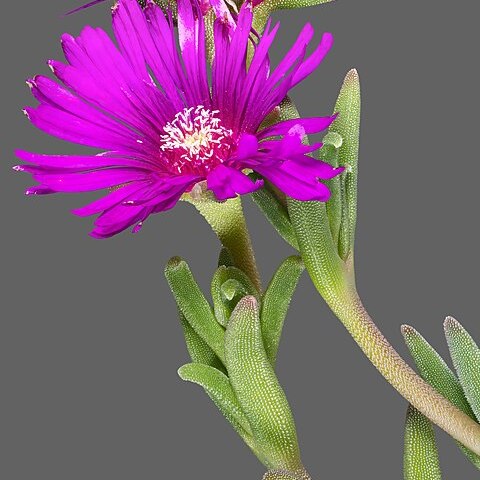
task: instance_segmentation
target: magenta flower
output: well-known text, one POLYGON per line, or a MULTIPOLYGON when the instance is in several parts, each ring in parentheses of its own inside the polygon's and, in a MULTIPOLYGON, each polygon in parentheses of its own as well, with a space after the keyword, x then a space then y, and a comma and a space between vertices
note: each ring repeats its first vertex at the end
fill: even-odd
POLYGON ((25 194, 47 194, 59 192, 80 192, 109 189, 105 196, 73 212, 81 216, 99 214, 91 235, 97 238, 110 237, 131 226, 136 233, 149 215, 172 208, 184 193, 203 180, 219 201, 252 192, 262 186, 263 180, 253 181, 245 174, 252 169, 294 199, 327 201, 330 191, 318 180, 331 178, 343 171, 307 156, 321 145, 306 146, 301 142, 306 134, 319 132, 329 126, 335 117, 319 117, 285 121, 260 129, 262 122, 286 96, 289 90, 300 82, 318 66, 332 45, 332 35, 324 34, 319 45, 307 59, 304 53, 313 36, 313 28, 307 24, 290 50, 274 70, 270 71, 268 52, 278 29, 268 24, 262 37, 255 42, 255 51, 250 66, 246 67, 247 48, 251 41, 252 12, 250 4, 245 4, 240 11, 234 33, 220 18, 214 25, 215 58, 212 66, 210 88, 205 51, 205 27, 198 5, 186 0, 178 1, 178 33, 181 53, 177 49, 172 18, 166 19, 161 9, 150 0, 143 11, 135 0, 120 0, 113 12, 113 26, 119 49, 102 29, 86 27, 77 38, 65 34, 61 40, 68 64, 50 60, 49 65, 64 87, 42 75, 27 81, 40 105, 26 108, 25 113, 34 125, 46 132, 62 139, 102 150, 100 154, 88 156, 59 156, 17 151, 17 156, 30 165, 17 165, 16 170, 29 172, 38 184, 28 189, 25 194))

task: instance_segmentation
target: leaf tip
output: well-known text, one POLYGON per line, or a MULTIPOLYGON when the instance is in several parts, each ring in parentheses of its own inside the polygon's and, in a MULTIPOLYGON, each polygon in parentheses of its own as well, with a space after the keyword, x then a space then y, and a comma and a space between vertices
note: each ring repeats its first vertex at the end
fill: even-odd
POLYGON ((359 75, 357 69, 353 68, 354 69, 349 70, 345 78, 344 83, 348 84, 348 83, 352 84, 355 83, 359 83, 359 75))
POLYGON ((256 310, 258 307, 258 302, 256 298, 252 295, 247 295, 241 299, 237 305, 237 308, 241 308, 252 309, 256 310))
POLYGON ((406 324, 402 324, 404 325, 401 325, 401 332, 402 334, 405 338, 413 336, 418 333, 412 326, 406 324))
POLYGON ((185 263, 185 262, 182 258, 178 256, 173 256, 175 257, 170 258, 165 268, 166 271, 179 268, 181 265, 185 263))
POLYGON ((446 333, 453 330, 460 330, 462 329, 461 325, 455 318, 451 316, 447 316, 445 319, 444 324, 444 329, 446 333))
POLYGON ((181 380, 186 381, 188 381, 188 373, 189 365, 191 364, 184 364, 186 365, 182 365, 179 369, 178 367, 177 373, 181 380))

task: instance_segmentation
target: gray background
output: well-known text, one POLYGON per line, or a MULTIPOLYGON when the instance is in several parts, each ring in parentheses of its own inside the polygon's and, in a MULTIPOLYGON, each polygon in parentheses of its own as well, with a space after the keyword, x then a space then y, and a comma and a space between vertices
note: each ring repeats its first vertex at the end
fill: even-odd
MULTIPOLYGON (((23 81, 32 74, 49 72, 43 61, 50 57, 63 59, 57 38, 64 30, 76 34, 85 22, 110 28, 106 5, 64 19, 61 14, 82 0, 5 1, 0 29, 2 56, 1 146, 2 290, 1 366, 2 402, 0 478, 7 480, 47 479, 52 480, 150 480, 162 478, 260 479, 264 470, 198 387, 180 382, 175 370, 188 360, 174 307, 162 271, 167 259, 174 254, 186 257, 206 290, 218 255, 216 239, 202 219, 186 204, 150 219, 137 237, 127 233, 107 241, 96 241, 87 236, 92 221, 71 216, 69 210, 88 201, 85 195, 26 199, 21 192, 30 183, 29 176, 12 173, 13 149, 20 147, 48 153, 79 152, 80 148, 49 138, 29 125, 19 109, 33 102, 23 81)), ((472 2, 405 1, 341 0, 332 4, 281 14, 282 26, 273 54, 275 60, 292 41, 307 18, 320 31, 333 31, 337 44, 323 65, 293 95, 304 115, 330 114, 344 73, 355 65, 361 76, 364 102, 361 145, 360 210, 356 251, 359 288, 369 310, 388 338, 406 355, 399 330, 401 323, 413 323, 442 353, 446 353, 441 324, 446 313, 456 315, 478 340, 478 204, 477 185, 480 169, 478 158, 478 7, 472 2)), ((278 373, 295 413, 304 462, 314 478, 402 478, 403 423, 406 403, 373 369, 304 276, 291 308, 280 352, 278 373)), ((267 280, 280 260, 291 252, 247 199, 246 209, 262 274, 267 280)), ((439 433, 441 460, 446 479, 471 479, 479 477, 446 435, 439 433)))

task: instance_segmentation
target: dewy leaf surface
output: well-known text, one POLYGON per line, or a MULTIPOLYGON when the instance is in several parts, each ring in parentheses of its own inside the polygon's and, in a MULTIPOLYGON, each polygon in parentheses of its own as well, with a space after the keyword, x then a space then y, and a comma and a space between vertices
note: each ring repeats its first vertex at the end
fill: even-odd
POLYGON ((242 296, 252 295, 259 299, 259 293, 247 275, 239 269, 235 267, 220 266, 216 271, 212 279, 211 286, 211 294, 214 305, 214 311, 216 319, 221 325, 226 326, 233 310, 242 296), (235 291, 232 291, 233 284, 231 280, 234 280, 237 287, 235 291), (231 299, 227 297, 231 295, 231 299))
POLYGON ((410 405, 407 410, 405 430, 404 467, 404 480, 441 480, 441 473, 439 465, 438 453, 435 438, 435 434, 431 422, 420 412, 410 405))
POLYGON ((264 293, 261 310, 261 328, 266 354, 273 367, 276 361, 277 353, 281 337, 283 326, 291 300, 299 280, 300 276, 304 270, 304 266, 300 257, 296 256, 291 256, 282 263, 274 275, 267 289, 264 293))
POLYGON ((186 262, 177 257, 173 257, 168 263, 165 269, 165 274, 180 311, 181 311, 185 318, 195 331, 207 344, 224 364, 224 329, 216 320, 210 305, 205 298, 193 276, 186 262))
POLYGON ((206 392, 222 413, 238 432, 243 436, 247 435, 251 438, 252 435, 249 423, 237 399, 227 376, 214 368, 206 365, 191 363, 183 366, 177 371, 182 380, 198 384, 203 387, 206 392))
POLYGON ((477 421, 480 421, 480 350, 470 335, 457 320, 451 317, 447 317, 444 325, 447 342, 449 347, 452 360, 467 399, 476 417, 477 421))
POLYGON ((346 170, 342 175, 344 179, 344 185, 342 202, 345 215, 341 225, 340 238, 343 243, 341 249, 342 258, 344 259, 353 252, 357 212, 357 193, 358 161, 360 126, 361 101, 359 77, 356 70, 352 69, 347 73, 335 106, 335 113, 338 113, 338 117, 329 128, 329 132, 338 133, 343 140, 338 152, 338 161, 340 166, 345 166, 346 170))
POLYGON ((237 305, 228 324, 225 337, 226 364, 229 377, 237 397, 249 421, 256 443, 265 454, 267 468, 294 471, 302 468, 294 421, 285 394, 279 384, 264 348, 260 325, 258 302, 252 295, 242 299, 237 305))
POLYGON ((185 339, 188 352, 193 362, 211 366, 225 373, 226 371, 224 366, 216 354, 200 336, 196 332, 188 322, 182 312, 179 311, 179 316, 185 339))
MULTIPOLYGON (((474 420, 475 418, 474 414, 466 398, 461 385, 458 379, 438 353, 434 349, 413 327, 406 325, 402 325, 402 332, 407 346, 414 360, 420 375, 441 394, 474 420)), ((476 468, 480 469, 480 457, 468 449, 458 442, 456 442, 459 447, 466 456, 476 468)))

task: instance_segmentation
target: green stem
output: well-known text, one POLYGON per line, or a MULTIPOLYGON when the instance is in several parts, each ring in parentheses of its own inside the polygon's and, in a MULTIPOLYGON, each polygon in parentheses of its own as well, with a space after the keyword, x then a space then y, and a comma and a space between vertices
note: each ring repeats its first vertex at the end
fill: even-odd
POLYGON ((442 396, 419 376, 414 371, 400 356, 393 347, 386 339, 370 317, 357 294, 354 290, 350 295, 349 301, 334 299, 326 299, 332 310, 342 322, 351 335, 371 362, 391 385, 408 401, 427 417, 461 443, 476 453, 480 454, 480 425, 474 421, 442 396))
POLYGON ((448 401, 419 376, 414 371, 400 356, 386 339, 367 313, 356 291, 353 270, 353 259, 349 258, 344 263, 337 254, 329 229, 325 206, 316 202, 300 202, 290 199, 288 203, 293 225, 296 231, 301 253, 306 267, 317 289, 327 303, 371 362, 391 385, 410 403, 428 418, 473 452, 480 454, 480 425, 448 401))
POLYGON ((259 274, 250 237, 244 216, 241 198, 237 197, 223 202, 219 202, 205 194, 196 199, 190 197, 185 199, 194 205, 206 220, 217 235, 223 246, 227 248, 231 254, 236 266, 246 273, 259 292, 261 292, 261 283, 259 274))

